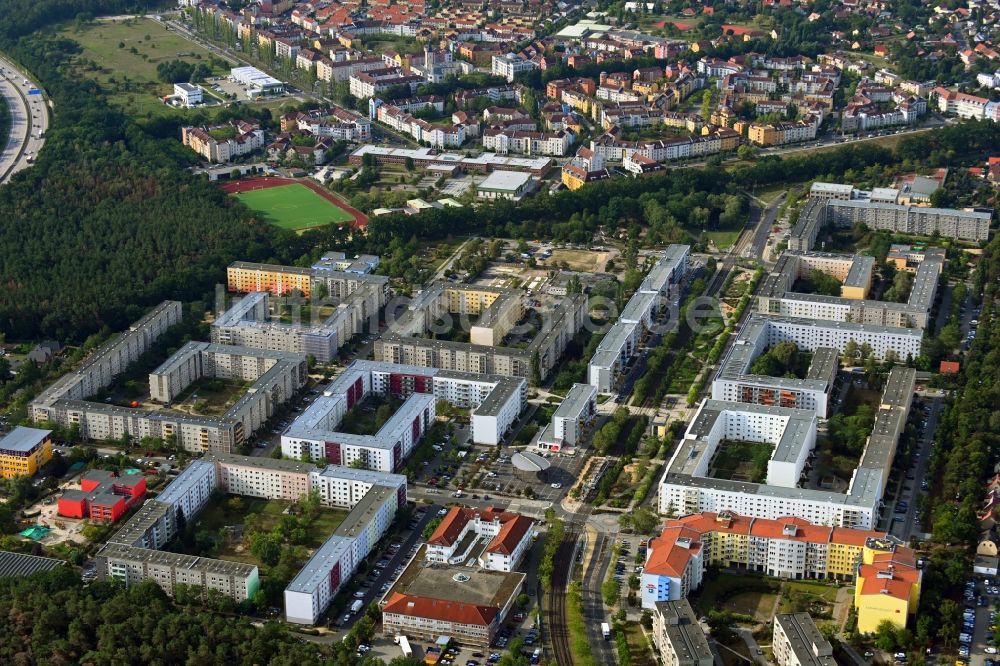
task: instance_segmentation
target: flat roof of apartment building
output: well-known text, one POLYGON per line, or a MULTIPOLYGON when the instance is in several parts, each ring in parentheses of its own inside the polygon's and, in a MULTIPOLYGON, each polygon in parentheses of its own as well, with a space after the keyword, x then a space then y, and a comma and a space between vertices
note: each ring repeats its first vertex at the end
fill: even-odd
POLYGON ((834 659, 832 646, 816 626, 809 614, 805 613, 775 614, 775 623, 781 626, 785 634, 796 661, 801 666, 836 666, 838 662, 834 659))
POLYGON ((109 538, 108 542, 132 546, 152 527, 167 516, 172 509, 174 505, 164 502, 151 499, 146 501, 132 517, 128 519, 122 527, 109 538))
POLYGON ((97 555, 99 557, 145 563, 152 565, 168 566, 179 569, 195 570, 210 574, 243 578, 252 576, 258 569, 255 565, 232 561, 222 560, 151 549, 135 547, 118 543, 106 543, 100 550, 97 555))
POLYGON ((249 270, 269 272, 273 272, 309 276, 313 274, 313 269, 309 268, 304 268, 274 264, 269 264, 239 261, 229 264, 229 268, 244 270, 249 270))
POLYGON ((282 459, 274 459, 267 457, 246 456, 226 453, 211 453, 203 459, 208 462, 217 461, 221 464, 291 473, 308 474, 317 469, 313 463, 282 459))
POLYGON ((215 468, 210 460, 204 459, 193 461, 158 494, 157 501, 167 504, 173 505, 190 492, 191 488, 199 484, 206 474, 210 474, 215 478, 215 468))
POLYGON ((575 382, 563 400, 553 413, 553 418, 577 418, 584 411, 591 401, 596 395, 596 387, 590 384, 576 383, 575 382))
POLYGON ((474 415, 485 416, 495 416, 499 415, 501 408, 507 404, 512 394, 520 390, 522 384, 526 381, 522 378, 504 377, 497 385, 474 410, 474 415))
POLYGON ((688 664, 695 664, 707 659, 712 660, 713 656, 705 634, 688 600, 683 598, 675 601, 660 601, 655 603, 656 611, 662 616, 664 628, 671 645, 676 655, 676 663, 682 666, 688 664))

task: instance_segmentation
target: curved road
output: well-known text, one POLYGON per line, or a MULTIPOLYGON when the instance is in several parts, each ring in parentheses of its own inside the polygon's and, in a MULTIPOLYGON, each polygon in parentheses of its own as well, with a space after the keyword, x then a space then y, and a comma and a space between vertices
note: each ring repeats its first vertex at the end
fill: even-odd
POLYGON ((14 173, 28 167, 44 143, 44 139, 39 138, 39 132, 44 133, 48 128, 48 113, 45 100, 41 92, 28 95, 30 89, 38 89, 28 77, 5 58, 0 57, 0 93, 5 99, 10 112, 11 120, 10 133, 0 155, 0 184, 5 183, 14 173))

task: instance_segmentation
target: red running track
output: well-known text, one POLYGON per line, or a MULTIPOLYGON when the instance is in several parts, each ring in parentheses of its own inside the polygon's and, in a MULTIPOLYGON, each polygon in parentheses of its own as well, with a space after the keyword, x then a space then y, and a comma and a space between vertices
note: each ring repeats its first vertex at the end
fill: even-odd
POLYGON ((354 219, 354 225, 359 228, 364 228, 368 222, 368 217, 360 211, 345 203, 314 181, 307 179, 293 179, 278 177, 261 177, 257 178, 225 182, 219 186, 226 193, 231 194, 283 186, 291 184, 302 184, 334 205, 352 215, 354 219))

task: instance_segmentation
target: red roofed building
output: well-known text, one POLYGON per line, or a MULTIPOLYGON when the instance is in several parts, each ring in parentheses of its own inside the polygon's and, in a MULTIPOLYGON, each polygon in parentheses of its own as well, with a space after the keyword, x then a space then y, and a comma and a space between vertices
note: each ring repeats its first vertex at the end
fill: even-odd
POLYGON ((67 489, 58 500, 57 511, 60 516, 75 518, 87 518, 96 522, 114 523, 118 521, 128 509, 140 502, 146 493, 146 480, 141 474, 133 474, 120 476, 112 472, 101 470, 93 470, 85 473, 81 478, 79 490, 67 489))
POLYGON ((463 644, 486 648, 492 644, 496 635, 506 618, 513 610, 517 597, 521 592, 526 575, 518 572, 510 573, 464 567, 414 562, 408 567, 382 603, 383 632, 388 635, 404 634, 422 640, 435 641, 442 636, 447 636, 463 644))
POLYGON ((480 566, 488 570, 510 572, 517 567, 532 542, 531 529, 534 523, 532 519, 514 513, 497 511, 491 507, 481 510, 472 508, 452 507, 427 542, 426 559, 431 562, 450 564, 462 564, 475 557, 480 566))
POLYGON ((869 539, 865 546, 863 560, 858 569, 854 601, 858 616, 858 631, 864 633, 874 633, 883 621, 888 620, 900 628, 905 627, 909 615, 917 611, 922 579, 922 570, 918 568, 914 552, 910 549, 898 545, 894 539, 869 539))
POLYGON ((817 525, 798 517, 772 519, 748 518, 726 511, 718 513, 703 512, 668 521, 660 537, 651 541, 641 580, 642 606, 652 609, 657 601, 670 601, 685 597, 700 585, 704 568, 713 564, 728 568, 743 569, 771 576, 794 579, 830 579, 853 580, 870 542, 888 543, 885 533, 817 525))
POLYGON ((940 363, 939 372, 942 374, 958 374, 960 370, 960 363, 953 361, 941 361, 940 363))

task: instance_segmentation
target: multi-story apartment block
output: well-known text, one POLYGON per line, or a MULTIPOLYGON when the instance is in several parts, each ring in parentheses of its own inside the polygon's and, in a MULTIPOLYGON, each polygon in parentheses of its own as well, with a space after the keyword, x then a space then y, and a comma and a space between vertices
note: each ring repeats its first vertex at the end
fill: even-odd
POLYGON ((552 452, 561 452, 564 448, 571 449, 581 442, 586 427, 596 415, 597 386, 578 383, 573 385, 553 414, 552 421, 538 433, 536 447, 552 452))
MULTIPOLYGON (((333 310, 330 315, 318 321, 287 324, 275 320, 271 317, 269 292, 252 292, 238 301, 216 318, 211 327, 211 336, 214 343, 305 354, 314 358, 321 363, 329 363, 334 359, 341 347, 362 330, 365 325, 375 317, 385 302, 385 290, 381 278, 372 280, 357 280, 361 287, 349 292, 333 310)), ((319 278, 327 283, 336 279, 331 271, 319 278)), ((345 277, 337 282, 356 282, 345 277)))
POLYGON ((491 61, 492 65, 491 70, 493 75, 501 77, 505 79, 509 82, 513 82, 516 76, 521 73, 529 71, 538 67, 537 63, 529 59, 527 59, 513 53, 498 55, 494 55, 491 61))
POLYGON ((833 389, 839 364, 837 350, 829 347, 819 347, 807 350, 814 353, 804 379, 755 375, 750 372, 753 362, 767 349, 768 333, 768 321, 764 318, 755 318, 747 322, 723 359, 712 383, 712 399, 811 410, 820 418, 827 418, 830 395, 833 389))
POLYGON ((433 123, 415 117, 405 110, 374 97, 370 103, 375 109, 375 118, 380 122, 394 129, 399 132, 413 137, 416 141, 426 143, 436 148, 452 148, 461 146, 465 141, 478 133, 478 123, 456 123, 452 125, 433 123))
POLYGON ((704 631, 688 601, 684 599, 669 601, 657 601, 652 608, 652 638, 665 666, 712 666, 714 659, 704 631))
POLYGON ((562 130, 552 133, 527 131, 498 128, 488 128, 482 132, 483 149, 494 151, 498 154, 502 155, 510 153, 551 156, 566 156, 575 138, 575 133, 570 130, 562 130))
POLYGON ((782 255, 774 268, 764 279, 756 295, 755 304, 756 311, 763 314, 825 320, 841 321, 899 328, 925 328, 928 323, 944 262, 935 258, 922 262, 916 269, 911 290, 905 303, 872 300, 867 298, 872 284, 874 258, 790 250, 782 255), (840 296, 797 293, 792 290, 796 281, 807 276, 813 269, 832 275, 842 282, 840 296))
POLYGON ((874 525, 899 440, 907 420, 916 380, 916 370, 897 366, 890 371, 872 431, 846 493, 798 487, 805 460, 815 441, 816 416, 814 412, 762 405, 704 400, 666 468, 660 483, 659 512, 666 515, 705 512, 732 512, 756 518, 775 519, 785 516, 798 516, 816 524, 868 529, 874 525), (722 479, 709 476, 710 463, 721 442, 726 439, 772 443, 776 446, 768 463, 766 483, 722 479))
POLYGON ((526 383, 521 379, 441 371, 420 367, 356 360, 296 419, 282 438, 282 452, 290 457, 299 458, 305 454, 315 460, 324 458, 337 464, 362 466, 381 471, 397 471, 412 448, 428 430, 434 417, 436 400, 444 400, 465 408, 472 408, 473 441, 496 444, 516 420, 526 399, 526 383), (402 406, 374 435, 355 435, 336 431, 345 414, 369 394, 407 397, 402 406))
POLYGON ((637 290, 623 309, 618 319, 602 340, 589 364, 589 383, 597 388, 598 392, 606 393, 612 390, 628 360, 635 352, 640 340, 656 318, 662 315, 669 298, 678 296, 677 290, 687 272, 690 245, 670 245, 660 256, 637 290))
POLYGON ((854 602, 858 617, 858 631, 864 633, 875 633, 882 621, 889 621, 898 628, 904 628, 910 615, 915 614, 918 608, 922 582, 923 569, 918 566, 915 554, 911 549, 898 546, 893 538, 870 539, 866 544, 862 561, 857 569, 854 602))
POLYGON ((991 104, 989 99, 952 90, 939 86, 931 91, 932 99, 936 99, 938 110, 943 113, 948 113, 956 115, 962 118, 969 118, 982 119, 988 117, 988 108, 991 104))
POLYGON ((224 126, 208 128, 186 127, 182 128, 182 142, 208 161, 219 163, 228 162, 235 158, 249 154, 264 147, 265 143, 265 133, 259 126, 240 120, 235 126, 224 126))
MULTIPOLYGON (((919 596, 919 571, 913 562, 913 551, 885 533, 821 525, 796 517, 780 517, 775 519, 749 518, 730 512, 713 513, 702 512, 667 521, 660 536, 651 540, 640 583, 643 608, 654 609, 657 602, 683 599, 700 586, 705 570, 710 566, 731 567, 782 578, 857 581, 856 589, 864 590, 868 566, 878 568, 882 562, 898 561, 901 565, 898 579, 906 584, 901 621, 905 627, 905 617, 917 608, 907 609, 919 596)), ((855 605, 870 621, 879 613, 875 608, 865 610, 861 597, 857 592, 855 605)), ((864 629, 860 631, 874 631, 874 626, 864 629)))
POLYGON ((346 582, 352 577, 358 565, 370 552, 390 527, 398 509, 406 504, 406 476, 384 474, 352 507, 349 515, 333 534, 313 555, 296 577, 289 584, 284 591, 286 621, 300 624, 315 624, 327 609, 332 599, 346 582))
POLYGON ((780 613, 775 615, 773 622, 773 632, 772 649, 778 666, 836 666, 838 662, 834 659, 832 645, 823 635, 807 613, 780 613))
POLYGON ((286 589, 286 615, 289 622, 316 623, 342 585, 389 527, 399 507, 406 503, 406 478, 400 475, 361 471, 332 465, 322 469, 306 463, 222 454, 196 460, 163 490, 156 500, 150 500, 116 532, 98 554, 101 576, 122 580, 127 586, 151 578, 169 594, 180 583, 204 589, 214 589, 241 602, 252 597, 260 585, 257 566, 159 551, 176 535, 181 514, 190 521, 206 506, 215 491, 269 499, 297 500, 316 489, 322 505, 350 509, 350 514, 286 589))
POLYGON ((395 86, 409 86, 411 93, 415 91, 418 85, 424 81, 421 76, 407 73, 403 70, 396 68, 384 68, 382 69, 372 69, 351 74, 349 81, 351 95, 363 99, 374 97, 395 86))
POLYGON ((360 142, 371 140, 371 121, 361 114, 332 104, 331 108, 292 112, 284 115, 281 120, 281 128, 284 133, 295 129, 311 134, 316 137, 347 141, 360 142))
POLYGON ((498 170, 525 172, 539 178, 544 177, 551 169, 554 163, 552 158, 507 156, 487 152, 472 158, 459 153, 443 153, 435 149, 426 147, 417 149, 365 145, 354 151, 349 158, 349 163, 354 166, 360 166, 368 155, 378 164, 404 165, 409 158, 417 168, 431 168, 444 167, 450 169, 459 168, 472 173, 491 173, 498 170))
MULTIPOLYGON (((504 290, 476 287, 458 287, 447 285, 433 285, 422 292, 392 324, 388 333, 375 342, 374 358, 385 362, 410 364, 456 371, 530 378, 536 356, 539 376, 543 380, 558 361, 566 347, 582 326, 586 312, 586 299, 579 294, 566 297, 549 311, 544 312, 541 330, 526 347, 505 347, 465 342, 438 340, 421 337, 436 319, 449 318, 453 315, 475 315, 494 305, 504 290)), ((507 330, 517 306, 496 320, 487 309, 481 332, 475 330, 477 340, 489 335, 495 340, 507 330)), ((503 313, 494 308, 498 316, 503 313)))
POLYGON ((805 251, 812 249, 823 225, 830 224, 840 227, 849 227, 861 222, 873 230, 885 230, 896 233, 940 236, 978 242, 988 240, 992 211, 988 209, 956 210, 910 205, 910 198, 896 188, 877 188, 871 191, 858 190, 849 185, 815 183, 810 193, 810 198, 800 213, 789 240, 789 249, 805 251))

